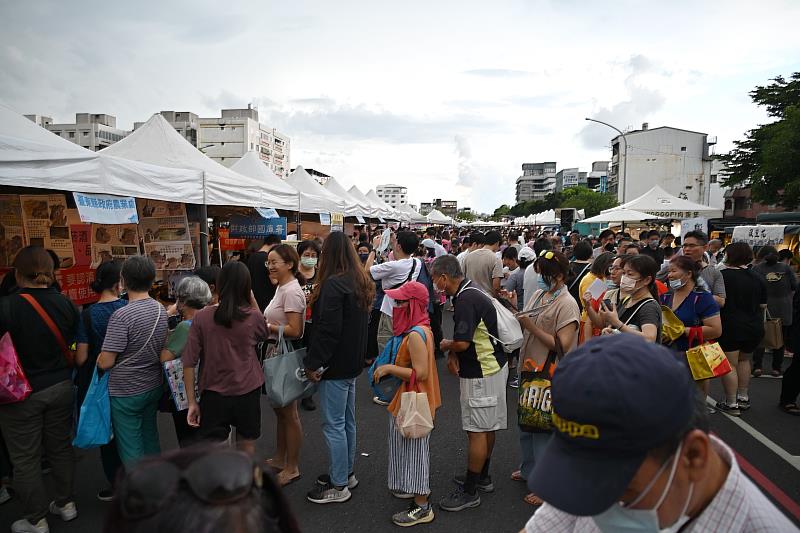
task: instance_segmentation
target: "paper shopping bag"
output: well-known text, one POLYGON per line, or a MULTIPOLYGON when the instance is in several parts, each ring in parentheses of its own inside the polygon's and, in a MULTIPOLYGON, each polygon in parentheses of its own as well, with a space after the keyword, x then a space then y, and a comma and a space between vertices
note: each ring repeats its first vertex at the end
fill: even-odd
POLYGON ((784 346, 782 319, 770 317, 768 311, 764 326, 764 337, 761 344, 763 348, 771 350, 778 349, 784 346))
POLYGON ((399 410, 395 420, 397 429, 404 438, 411 439, 416 439, 425 437, 433 430, 433 420, 428 399, 427 394, 423 392, 419 392, 419 388, 416 384, 416 374, 412 369, 412 375, 406 391, 401 393, 399 410))
POLYGON ((702 332, 702 327, 695 327, 690 329, 689 342, 690 348, 687 350, 686 355, 693 378, 697 381, 722 376, 732 371, 732 369, 728 360, 723 350, 717 342, 711 343, 704 343, 702 332), (692 347, 693 342, 696 338, 698 341, 698 345, 692 347))

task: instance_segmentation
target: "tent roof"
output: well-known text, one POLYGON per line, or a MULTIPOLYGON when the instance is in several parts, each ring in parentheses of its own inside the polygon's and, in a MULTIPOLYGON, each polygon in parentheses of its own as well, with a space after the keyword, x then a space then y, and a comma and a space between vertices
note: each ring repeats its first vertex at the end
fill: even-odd
POLYGON ((339 198, 343 199, 346 204, 345 214, 348 216, 356 216, 369 217, 372 211, 371 207, 366 203, 356 198, 352 195, 342 186, 338 182, 335 178, 329 177, 324 186, 327 190, 339 198))
POLYGON ((700 216, 713 217, 722 216, 722 209, 699 204, 671 195, 659 186, 655 186, 639 197, 617 207, 640 211, 658 216, 665 219, 684 219, 700 216))
POLYGON ((353 185, 348 191, 348 192, 354 199, 358 200, 361 205, 369 206, 370 210, 370 217, 374 218, 387 216, 382 212, 378 212, 380 211, 366 195, 360 191, 357 186, 353 185))
POLYGON ((272 172, 267 165, 263 162, 255 151, 249 151, 230 167, 232 170, 240 174, 254 178, 263 184, 275 198, 274 203, 268 207, 296 211, 298 208, 299 195, 296 190, 272 172))
POLYGON ((254 178, 242 175, 223 166, 208 157, 182 137, 160 114, 154 114, 148 121, 125 138, 103 150, 103 154, 114 155, 122 158, 174 168, 191 169, 200 172, 201 198, 193 203, 203 203, 202 193, 203 173, 205 177, 205 203, 212 205, 248 206, 263 207, 278 207, 280 195, 276 195, 264 184, 254 178))
POLYGON ((654 215, 630 209, 622 208, 617 208, 615 209, 607 210, 598 215, 582 220, 581 222, 591 223, 608 222, 639 222, 647 220, 654 220, 660 218, 654 215))
POLYGON ((199 173, 193 170, 169 168, 115 157, 105 152, 93 152, 56 135, 0 103, 0 184, 5 185, 46 189, 55 189, 79 192, 111 194, 194 203, 202 201, 202 181, 199 173))
POLYGON ((409 204, 401 204, 397 209, 402 212, 404 212, 409 215, 408 221, 412 223, 426 223, 428 218, 415 211, 409 204))
POLYGON ((286 181, 300 192, 300 211, 308 213, 326 213, 339 212, 344 213, 345 209, 345 201, 322 186, 307 173, 302 166, 298 166, 289 176, 286 181))
POLYGON ((427 215, 427 218, 430 223, 445 224, 451 223, 451 219, 439 211, 435 209, 427 215))
POLYGON ((365 196, 369 199, 373 206, 379 209, 383 214, 382 216, 386 218, 397 218, 398 216, 394 209, 378 197, 374 189, 370 189, 365 196))

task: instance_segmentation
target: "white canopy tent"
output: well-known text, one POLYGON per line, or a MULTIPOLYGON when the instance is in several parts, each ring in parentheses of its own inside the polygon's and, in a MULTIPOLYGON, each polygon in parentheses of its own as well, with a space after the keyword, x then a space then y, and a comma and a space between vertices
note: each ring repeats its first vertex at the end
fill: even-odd
MULTIPOLYGON (((191 144, 183 137, 159 114, 154 114, 146 123, 123 139, 103 150, 103 154, 172 168, 191 169, 199 172, 201 197, 191 202, 200 204, 263 207, 275 207, 285 209, 297 208, 283 203, 282 196, 271 192, 267 185, 251 177, 245 176, 223 166, 208 157, 191 144)), ((178 197, 172 197, 172 201, 188 201, 178 197)), ((164 186, 160 181, 156 186, 164 186)))
POLYGON ((202 177, 199 172, 185 167, 172 168, 115 157, 106 151, 92 152, 52 133, 0 103, 0 185, 63 190, 78 192, 108 194, 193 203, 202 203, 202 177))
POLYGON ((331 193, 345 201, 346 207, 344 212, 346 216, 356 216, 369 217, 372 210, 368 204, 353 196, 332 177, 330 177, 323 186, 331 193))
POLYGON ((407 221, 413 224, 422 224, 427 223, 427 217, 420 214, 412 208, 407 204, 401 204, 396 210, 401 211, 408 215, 408 219, 407 221))
POLYGON ((234 171, 249 177, 254 178, 264 185, 272 194, 276 200, 274 204, 269 206, 274 208, 297 211, 299 207, 299 192, 273 173, 269 168, 260 158, 257 152, 253 151, 249 151, 229 168, 234 171))
POLYGON ((622 222, 638 222, 658 219, 659 217, 651 214, 624 208, 614 208, 616 209, 605 210, 600 214, 583 220, 582 222, 589 223, 622 222))
POLYGON ((436 224, 452 224, 452 218, 446 216, 438 210, 434 209, 427 215, 427 219, 429 223, 436 224))
POLYGON ((379 214, 377 208, 373 206, 373 205, 369 198, 368 198, 354 185, 347 191, 353 198, 359 202, 359 204, 369 208, 369 216, 373 218, 382 217, 385 215, 379 214))
POLYGON ((372 205, 381 213, 383 218, 399 219, 399 215, 395 212, 396 211, 378 197, 374 189, 370 189, 365 195, 367 199, 371 201, 372 205))
POLYGON ((695 203, 688 200, 673 196, 657 185, 641 196, 617 207, 639 211, 654 215, 661 219, 673 219, 678 220, 699 217, 701 216, 711 218, 722 216, 722 209, 695 203))
POLYGON ((286 181, 298 191, 300 196, 300 211, 306 213, 322 213, 345 212, 345 204, 344 200, 338 197, 321 185, 308 174, 302 166, 298 166, 289 176, 286 181))

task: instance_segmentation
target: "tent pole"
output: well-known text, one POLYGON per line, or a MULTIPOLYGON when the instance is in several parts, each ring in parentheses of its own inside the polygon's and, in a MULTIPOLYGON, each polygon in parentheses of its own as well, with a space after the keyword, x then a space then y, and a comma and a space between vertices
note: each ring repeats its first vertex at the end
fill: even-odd
POLYGON ((208 266, 209 262, 208 240, 209 236, 208 215, 207 207, 206 182, 206 174, 204 170, 202 176, 203 200, 200 211, 201 216, 200 225, 200 251, 201 255, 200 262, 200 266, 208 266))

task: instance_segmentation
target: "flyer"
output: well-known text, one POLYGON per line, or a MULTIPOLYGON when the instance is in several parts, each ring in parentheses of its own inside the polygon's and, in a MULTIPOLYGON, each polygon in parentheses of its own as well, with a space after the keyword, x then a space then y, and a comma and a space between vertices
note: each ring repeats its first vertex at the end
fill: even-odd
POLYGON ((112 260, 123 260, 128 257, 140 254, 138 230, 136 224, 109 225, 99 224, 91 224, 91 264, 93 268, 104 262, 112 260))
POLYGON ((55 252, 60 260, 60 268, 67 269, 75 265, 75 261, 70 229, 67 220, 67 205, 65 196, 61 194, 52 194, 50 195, 20 195, 24 231, 27 238, 27 244, 42 246, 55 252))
POLYGON ((25 246, 25 242, 20 200, 19 195, 0 195, 0 267, 12 265, 17 253, 25 246))
POLYGON ((145 255, 149 256, 154 262, 158 270, 192 270, 195 266, 195 256, 184 203, 180 203, 155 200, 143 200, 139 202, 140 214, 140 229, 144 246, 145 255))

